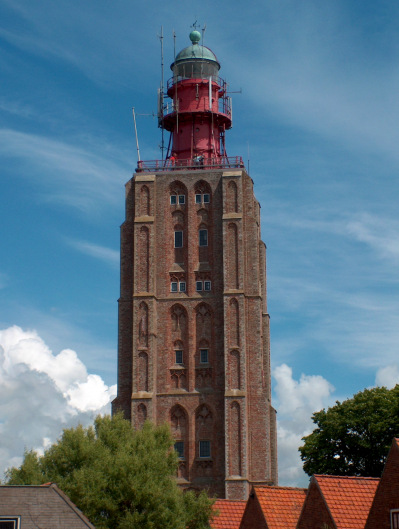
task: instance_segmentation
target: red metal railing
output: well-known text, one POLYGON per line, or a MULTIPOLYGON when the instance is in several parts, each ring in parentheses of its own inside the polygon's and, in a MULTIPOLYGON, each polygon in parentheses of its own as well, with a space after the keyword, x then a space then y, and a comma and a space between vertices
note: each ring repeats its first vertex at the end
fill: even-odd
POLYGON ((237 156, 235 157, 202 158, 198 157, 189 159, 163 160, 138 161, 136 172, 154 172, 180 170, 201 170, 239 168, 244 168, 242 157, 237 156))

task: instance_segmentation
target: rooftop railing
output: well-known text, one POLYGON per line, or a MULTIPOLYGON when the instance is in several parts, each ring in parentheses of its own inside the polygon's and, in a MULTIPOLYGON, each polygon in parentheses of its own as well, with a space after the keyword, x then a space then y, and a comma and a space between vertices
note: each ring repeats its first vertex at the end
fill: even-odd
POLYGON ((181 170, 202 170, 225 169, 244 168, 243 158, 239 156, 231 157, 222 157, 206 158, 201 156, 197 156, 189 159, 175 159, 142 161, 138 161, 136 172, 155 172, 181 170))

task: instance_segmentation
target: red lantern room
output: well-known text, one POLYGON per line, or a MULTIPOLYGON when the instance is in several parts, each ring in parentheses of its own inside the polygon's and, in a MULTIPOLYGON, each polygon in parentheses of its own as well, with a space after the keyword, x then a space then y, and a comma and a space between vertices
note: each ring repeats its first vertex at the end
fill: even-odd
POLYGON ((214 53, 208 48, 199 44, 201 36, 199 31, 195 30, 190 33, 191 45, 179 52, 171 66, 173 76, 167 83, 167 94, 172 100, 172 112, 166 114, 163 118, 163 127, 171 133, 172 146, 168 150, 178 165, 187 166, 194 165, 203 166, 210 166, 222 164, 227 158, 225 146, 225 131, 232 127, 231 108, 231 100, 226 94, 226 83, 218 76, 220 65, 214 53))

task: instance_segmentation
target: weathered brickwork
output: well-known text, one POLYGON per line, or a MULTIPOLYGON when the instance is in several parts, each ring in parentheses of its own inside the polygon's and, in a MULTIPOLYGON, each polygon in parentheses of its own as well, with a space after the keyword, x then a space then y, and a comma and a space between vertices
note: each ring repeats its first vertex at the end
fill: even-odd
POLYGON ((322 528, 332 528, 336 527, 333 519, 315 479, 313 478, 310 482, 304 506, 297 525, 297 529, 322 528))
POLYGON ((399 489, 398 485, 399 479, 399 439, 394 439, 384 469, 383 473, 372 504, 365 528, 366 529, 391 529, 391 527, 397 527, 399 520, 399 489), (391 510, 393 518, 391 526, 391 510))
POLYGON ((154 174, 137 173, 126 185, 126 218, 121 228, 121 287, 119 311, 118 395, 113 404, 113 410, 121 409, 138 429, 147 418, 157 422, 169 421, 180 452, 179 482, 185 487, 206 488, 221 498, 246 499, 253 483, 277 484, 277 461, 275 411, 271 405, 269 319, 266 300, 266 248, 260 237, 260 207, 254 196, 252 180, 243 169, 232 171, 198 169, 167 171, 154 174))

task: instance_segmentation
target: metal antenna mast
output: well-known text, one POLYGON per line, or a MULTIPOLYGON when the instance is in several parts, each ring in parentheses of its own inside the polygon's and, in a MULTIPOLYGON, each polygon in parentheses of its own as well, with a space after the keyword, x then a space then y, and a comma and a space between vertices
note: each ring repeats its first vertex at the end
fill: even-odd
POLYGON ((159 36, 161 44, 161 82, 158 97, 158 125, 161 129, 161 152, 162 162, 164 159, 164 100, 164 65, 163 42, 163 26, 161 26, 161 35, 159 36))
POLYGON ((136 125, 135 110, 133 106, 132 110, 134 125, 135 135, 136 141, 136 145, 138 158, 138 162, 140 162, 140 155, 138 138, 137 127, 136 125))

